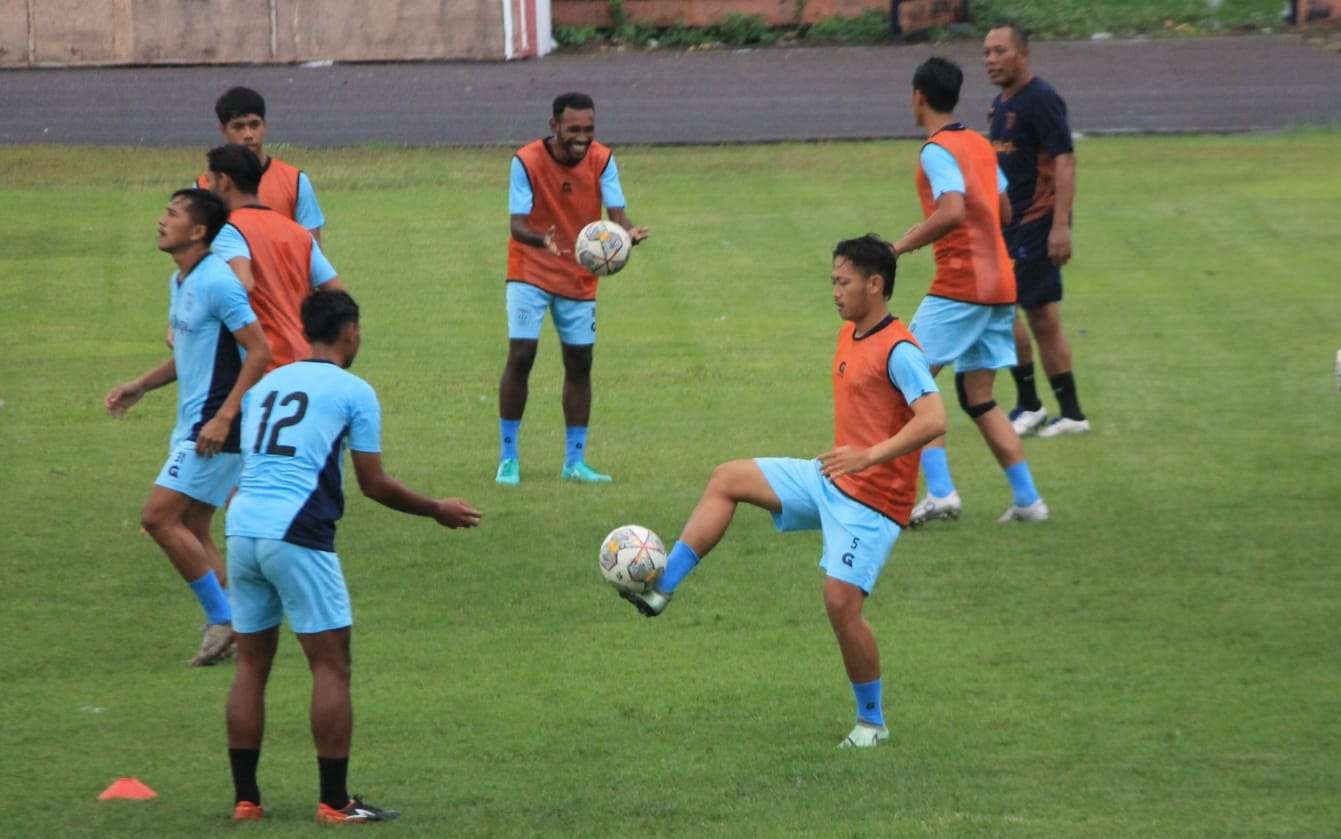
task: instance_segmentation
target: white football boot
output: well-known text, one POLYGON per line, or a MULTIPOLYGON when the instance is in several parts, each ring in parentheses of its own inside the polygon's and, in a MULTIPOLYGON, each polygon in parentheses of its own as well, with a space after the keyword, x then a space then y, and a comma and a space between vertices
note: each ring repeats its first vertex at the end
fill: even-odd
POLYGON ((1031 504, 1023 507, 1013 505, 998 519, 998 523, 1008 523, 1016 521, 1025 522, 1041 522, 1049 520, 1050 510, 1041 497, 1031 504))
POLYGON ((1030 410, 1018 407, 1010 410, 1009 417, 1013 428, 1017 435, 1022 437, 1032 432, 1045 422, 1047 418, 1047 409, 1041 406, 1036 410, 1030 410))
POLYGON ((875 726, 862 722, 857 722, 853 729, 842 742, 838 743, 838 748, 872 748, 889 739, 889 732, 886 726, 875 726))
POLYGON ((1088 419, 1076 420, 1064 417, 1056 417, 1037 431, 1037 436, 1041 438, 1052 438, 1067 434, 1084 433, 1090 431, 1090 424, 1088 419))
POLYGON ((946 497, 937 497, 928 493, 911 511, 909 522, 909 527, 916 527, 934 519, 957 519, 962 511, 962 504, 957 491, 953 491, 946 497))

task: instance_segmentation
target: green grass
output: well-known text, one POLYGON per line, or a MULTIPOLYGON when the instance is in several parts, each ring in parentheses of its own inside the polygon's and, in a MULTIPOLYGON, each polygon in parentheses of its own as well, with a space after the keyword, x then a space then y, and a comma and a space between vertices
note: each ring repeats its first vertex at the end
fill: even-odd
POLYGON ((1076 2, 1072 0, 972 0, 971 9, 975 32, 983 33, 993 23, 1008 19, 1016 20, 1039 36, 1046 38, 1085 38, 1098 31, 1118 35, 1155 34, 1206 34, 1223 30, 1251 30, 1283 27, 1281 12, 1283 3, 1278 0, 1222 0, 1217 9, 1207 0, 1102 0, 1098 2, 1076 2))
MULTIPOLYGON (((448 532, 351 495, 339 539, 356 609, 354 790, 407 813, 388 836, 1325 836, 1341 826, 1341 704, 1338 434, 1341 404, 1330 370, 1341 320, 1334 218, 1341 134, 1313 131, 1269 137, 1083 140, 1076 236, 1065 309, 1082 397, 1096 428, 1088 437, 1025 443, 1032 469, 1056 516, 1046 527, 997 528, 1009 492, 965 416, 952 412, 949 454, 967 511, 957 524, 904 533, 866 610, 882 643, 893 746, 862 755, 833 749, 850 724, 851 698, 820 603, 816 535, 776 536, 765 514, 747 508, 661 620, 640 620, 601 583, 595 560, 599 538, 617 523, 640 522, 673 539, 715 462, 744 455, 815 455, 831 442, 828 364, 837 326, 828 292, 828 250, 838 238, 873 230, 895 236, 920 217, 912 189, 915 142, 620 150, 631 215, 654 236, 602 290, 591 460, 618 478, 609 488, 560 485, 559 352, 547 326, 522 439, 524 485, 508 492, 493 485, 497 378, 503 361, 504 182, 509 149, 282 151, 313 174, 326 212, 328 253, 363 305, 365 348, 356 367, 381 393, 387 468, 418 488, 472 499, 486 514, 479 531, 448 532)), ((190 671, 199 609, 138 524, 138 509, 166 450, 174 392, 154 393, 119 422, 102 414, 103 392, 160 360, 169 259, 153 250, 153 226, 168 193, 200 167, 195 151, 0 148, 0 509, 4 510, 0 612, 0 777, 11 805, 5 836, 233 836, 221 707, 232 667, 190 671), (161 794, 151 803, 97 803, 96 794, 119 775, 137 775, 161 794)), ((306 720, 307 674, 288 636, 272 682, 262 781, 270 817, 247 836, 307 836, 317 781, 306 720)), ((910 316, 930 280, 930 256, 905 257, 893 309, 910 316)))

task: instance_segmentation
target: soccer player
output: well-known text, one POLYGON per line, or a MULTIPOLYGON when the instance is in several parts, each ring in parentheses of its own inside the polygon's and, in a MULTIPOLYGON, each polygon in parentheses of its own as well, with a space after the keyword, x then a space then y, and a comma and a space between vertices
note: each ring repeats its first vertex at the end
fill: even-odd
MULTIPOLYGON (((224 143, 245 145, 257 155, 262 167, 262 177, 258 188, 259 202, 304 226, 320 245, 324 218, 313 187, 306 173, 266 153, 263 148, 267 132, 265 100, 257 91, 239 86, 228 89, 214 104, 224 143)), ((209 188, 203 173, 196 183, 201 188, 209 188)))
POLYGON ((603 204, 611 220, 625 228, 635 245, 648 236, 647 228, 632 226, 612 150, 595 140, 594 100, 582 93, 566 93, 553 100, 549 136, 518 149, 511 163, 509 201, 511 222, 506 287, 509 349, 499 388, 500 420, 500 458, 496 479, 499 484, 514 485, 520 482, 518 438, 528 395, 528 381, 546 311, 550 312, 560 339, 565 373, 562 400, 566 427, 566 455, 561 478, 581 482, 606 482, 612 479, 588 466, 585 457, 591 402, 591 373, 596 327, 597 277, 575 262, 572 251, 578 233, 586 224, 600 219, 603 204))
POLYGON ((315 289, 342 290, 344 286, 313 236, 299 224, 260 203, 257 191, 263 169, 256 155, 247 146, 232 144, 214 148, 207 153, 207 180, 209 189, 223 199, 229 210, 228 222, 214 242, 214 252, 227 261, 249 291, 253 306, 271 346, 270 370, 308 356, 308 349, 298 314, 303 299, 315 289))
POLYGON ((986 72, 991 82, 1002 89, 989 110, 990 138, 1009 184, 1012 220, 1003 231, 1014 263, 1018 302, 1029 325, 1017 318, 1013 330, 1018 363, 1012 369, 1019 397, 1009 416, 1018 435, 1035 430, 1041 438, 1088 431, 1091 427, 1079 404, 1072 368, 1071 350, 1062 326, 1059 307, 1063 292, 1060 268, 1071 259, 1071 214, 1075 191, 1075 158, 1065 102, 1048 83, 1030 73, 1028 34, 1015 23, 991 28, 984 42, 986 72), (1049 422, 1035 385, 1031 332, 1038 343, 1043 366, 1062 413, 1049 422))
POLYGON ((197 597, 205 616, 204 634, 191 666, 208 666, 228 656, 232 639, 231 612, 223 588, 227 579, 222 557, 209 532, 215 509, 226 501, 241 471, 238 420, 243 394, 260 378, 269 359, 268 346, 241 284, 225 262, 210 252, 210 244, 227 220, 227 209, 218 198, 203 190, 187 189, 174 193, 158 224, 158 248, 171 256, 177 267, 169 282, 169 321, 175 336, 171 359, 132 381, 113 388, 103 400, 110 415, 121 416, 149 391, 178 382, 177 419, 170 441, 169 454, 142 509, 141 523, 197 597))
MULTIPOLYGON (((1043 521, 1050 511, 1037 492, 1019 438, 1005 414, 996 406, 992 392, 995 370, 1015 364, 1012 330, 1015 294, 1013 269, 1002 238, 1001 221, 1011 219, 1006 182, 989 141, 953 119, 963 79, 961 68, 947 59, 933 56, 918 67, 914 74, 912 106, 918 124, 927 132, 916 181, 925 219, 893 244, 897 256, 934 243, 935 272, 933 283, 910 323, 935 374, 943 365, 954 364, 956 389, 960 407, 971 417, 1003 470, 1012 490, 1013 503, 998 521, 1043 521)), ((963 507, 949 473, 942 437, 922 450, 921 462, 929 492, 913 511, 909 523, 916 525, 935 518, 956 518, 963 507)))
POLYGON ((384 472, 380 452, 380 407, 373 387, 347 371, 360 349, 359 309, 347 292, 333 291, 309 296, 302 304, 301 318, 311 345, 311 357, 269 373, 247 394, 242 431, 244 465, 238 492, 228 510, 226 528, 238 660, 226 710, 229 753, 235 788, 234 820, 253 821, 263 817, 257 770, 263 733, 265 689, 277 648, 279 626, 286 615, 312 670, 311 725, 318 758, 320 797, 315 819, 320 823, 357 823, 389 820, 399 815, 350 797, 346 784, 352 729, 350 640, 352 619, 347 589, 334 544, 336 521, 343 514, 342 460, 347 445, 362 494, 395 510, 431 518, 449 528, 478 526, 481 514, 462 499, 435 500, 415 492, 384 472))
POLYGON ((778 531, 821 530, 824 602, 856 700, 857 722, 840 747, 873 747, 890 736, 883 717, 879 652, 874 634, 862 614, 863 605, 910 514, 915 498, 919 448, 945 431, 945 410, 926 361, 913 336, 887 309, 895 282, 896 260, 888 243, 872 235, 840 242, 834 249, 831 276, 833 300, 843 321, 832 366, 835 445, 816 459, 761 458, 730 461, 718 466, 668 557, 667 567, 653 590, 644 594, 621 593, 648 618, 663 612, 680 583, 723 537, 740 502, 769 510, 778 531))

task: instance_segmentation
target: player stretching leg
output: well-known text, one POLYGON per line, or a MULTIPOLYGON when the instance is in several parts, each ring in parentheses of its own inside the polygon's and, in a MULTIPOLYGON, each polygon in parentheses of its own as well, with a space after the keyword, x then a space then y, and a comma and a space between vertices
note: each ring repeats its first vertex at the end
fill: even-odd
POLYGON ((232 632, 230 607, 222 587, 227 580, 222 556, 209 534, 214 510, 226 501, 241 469, 237 421, 244 392, 259 379, 270 358, 269 348, 241 284, 225 262, 210 252, 210 245, 226 222, 227 209, 218 198, 202 190, 189 189, 176 192, 158 223, 158 248, 171 255, 178 268, 170 281, 170 328, 174 335, 171 358, 153 370, 108 392, 103 404, 112 415, 121 416, 147 392, 178 381, 178 411, 167 459, 142 509, 142 524, 195 594, 206 617, 200 648, 189 663, 194 666, 212 665, 229 654, 232 632))
POLYGON ((362 493, 383 505, 454 528, 478 526, 480 514, 460 498, 435 500, 412 491, 383 471, 380 453, 380 408, 375 392, 365 381, 346 371, 358 353, 360 342, 358 306, 343 290, 309 295, 300 306, 303 326, 312 356, 269 373, 247 394, 243 423, 244 463, 239 490, 227 513, 228 556, 238 652, 237 669, 227 703, 228 748, 235 789, 234 821, 255 821, 263 817, 257 771, 263 732, 265 690, 277 648, 279 625, 286 615, 312 670, 311 726, 319 763, 320 799, 315 818, 320 823, 357 823, 389 820, 399 815, 350 797, 346 785, 352 728, 350 639, 352 615, 339 557, 334 553, 335 523, 343 511, 343 450, 348 446, 362 493))
POLYGON ((838 243, 833 254, 832 289, 839 316, 848 322, 841 328, 832 369, 835 423, 835 446, 815 460, 772 458, 732 461, 718 466, 668 557, 666 570, 653 590, 644 594, 620 593, 649 618, 663 612, 681 581, 723 537, 740 502, 769 510, 779 532, 820 529, 823 537, 824 602, 856 700, 857 722, 841 747, 873 747, 890 736, 883 715, 879 655, 876 639, 861 611, 915 501, 919 448, 945 431, 945 410, 925 359, 913 335, 887 310, 897 266, 888 243, 870 235, 838 243))
MULTIPOLYGON (((934 373, 953 362, 958 403, 973 420, 1008 480, 1013 503, 997 521, 1044 521, 1050 512, 1036 489, 1017 434, 992 397, 995 370, 1014 365, 1016 359, 1012 329, 1016 292, 1013 270, 1001 233, 1001 222, 1011 219, 1006 179, 987 140, 953 119, 963 79, 961 68, 945 58, 932 57, 919 66, 914 74, 912 107, 918 123, 929 136, 920 153, 916 185, 926 220, 911 228, 893 246, 900 255, 934 243, 935 277, 910 326, 925 352, 934 373)), ((914 509, 909 523, 915 526, 935 518, 957 518, 961 508, 940 437, 921 453, 928 493, 914 509)))
POLYGON ((612 478, 591 468, 585 461, 587 433, 591 406, 591 372, 596 329, 597 278, 576 262, 571 251, 578 233, 586 224, 600 219, 603 204, 612 221, 627 229, 634 245, 646 238, 649 230, 631 225, 613 151, 595 140, 594 103, 586 94, 568 93, 554 99, 549 127, 554 134, 518 149, 511 163, 509 198, 511 237, 509 244, 506 291, 509 349, 499 388, 500 454, 496 482, 515 486, 520 480, 518 437, 528 395, 528 382, 546 312, 550 312, 560 339, 564 364, 563 407, 566 426, 566 454, 561 478, 581 482, 608 482, 612 478))

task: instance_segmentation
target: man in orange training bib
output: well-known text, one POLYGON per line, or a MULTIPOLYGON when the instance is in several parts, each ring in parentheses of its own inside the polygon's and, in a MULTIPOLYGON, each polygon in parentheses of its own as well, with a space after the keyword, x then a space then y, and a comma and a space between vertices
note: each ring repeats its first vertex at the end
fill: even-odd
POLYGON ((635 245, 647 237, 648 229, 633 226, 626 213, 626 205, 612 149, 594 140, 594 102, 583 93, 566 93, 554 99, 549 127, 554 134, 518 149, 511 163, 509 202, 511 225, 507 271, 508 354, 499 389, 500 454, 496 482, 515 486, 520 480, 518 437, 528 394, 528 381, 546 311, 551 314, 561 343, 564 367, 563 406, 566 428, 566 454, 561 478, 581 482, 607 482, 612 479, 586 463, 586 442, 591 403, 591 371, 596 328, 597 277, 578 264, 571 253, 579 231, 587 224, 600 219, 603 205, 612 221, 627 229, 635 245))

